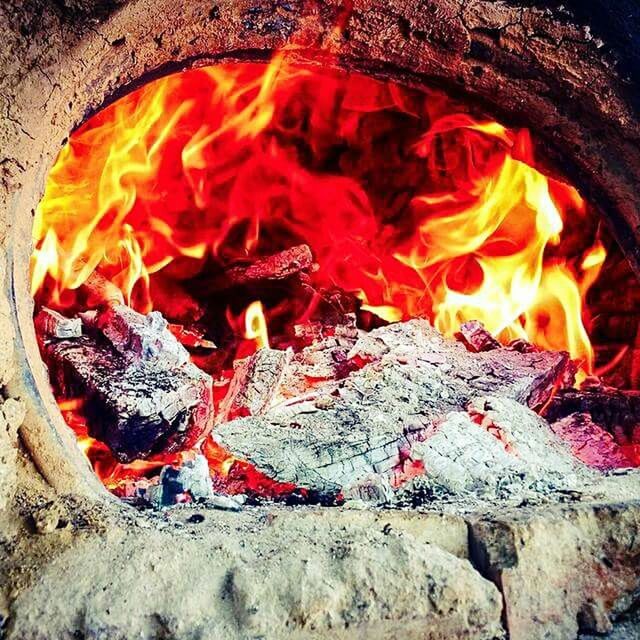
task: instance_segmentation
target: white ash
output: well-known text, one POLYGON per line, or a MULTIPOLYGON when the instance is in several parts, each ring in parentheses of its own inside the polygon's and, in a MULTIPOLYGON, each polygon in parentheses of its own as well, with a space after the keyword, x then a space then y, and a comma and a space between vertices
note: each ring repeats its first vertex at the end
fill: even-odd
POLYGON ((250 356, 241 360, 234 362, 234 374, 227 393, 222 403, 216 421, 221 422, 240 416, 257 415, 262 413, 269 407, 275 396, 292 356, 291 349, 284 351, 267 348, 262 348, 250 356))
POLYGON ((479 412, 500 428, 500 439, 473 420, 468 412, 451 412, 438 427, 434 435, 414 444, 412 455, 423 462, 428 480, 452 494, 474 494, 480 497, 506 497, 513 494, 529 491, 548 493, 577 488, 590 474, 573 456, 564 443, 558 439, 544 420, 527 408, 510 399, 493 397, 475 400, 470 409, 479 412))
POLYGON ((190 359, 189 353, 178 341, 168 329, 168 324, 160 312, 154 311, 144 315, 124 305, 116 305, 98 313, 95 319, 97 327, 118 351, 126 357, 148 361, 160 359, 175 366, 185 365, 190 359))
POLYGON ((168 465, 164 466, 161 471, 158 484, 149 486, 145 497, 157 508, 176 504, 180 496, 188 493, 194 501, 208 500, 214 498, 214 492, 207 459, 202 455, 197 455, 191 460, 184 461, 178 468, 168 465))
POLYGON ((351 350, 351 357, 359 356, 370 363, 345 378, 315 390, 308 394, 274 406, 262 416, 244 418, 220 425, 214 430, 214 438, 236 456, 246 459, 271 478, 328 493, 337 492, 354 485, 371 474, 387 474, 406 457, 416 439, 424 439, 438 421, 451 411, 464 410, 472 399, 492 393, 524 403, 533 396, 538 400, 559 375, 568 362, 568 355, 548 352, 524 354, 506 349, 470 354, 461 344, 445 339, 424 320, 413 320, 375 330, 361 337, 351 350))

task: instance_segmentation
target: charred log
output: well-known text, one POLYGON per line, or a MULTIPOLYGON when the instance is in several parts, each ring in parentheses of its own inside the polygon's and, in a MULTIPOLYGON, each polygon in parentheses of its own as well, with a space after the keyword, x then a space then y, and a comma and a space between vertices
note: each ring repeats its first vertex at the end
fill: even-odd
POLYGON ((633 461, 610 433, 594 422, 588 413, 573 413, 551 424, 551 429, 565 442, 569 445, 575 457, 592 467, 602 471, 609 471, 613 469, 634 466, 633 461))
POLYGON ((570 389, 562 389, 553 397, 545 410, 545 417, 552 423, 563 419, 575 414, 587 414, 591 421, 600 427, 631 442, 640 442, 640 434, 636 428, 640 423, 640 391, 624 391, 608 387, 601 386, 596 388, 570 389))
POLYGON ((263 348, 247 358, 234 363, 234 375, 226 396, 220 407, 219 421, 231 420, 235 418, 262 414, 268 407, 276 394, 288 363, 292 355, 290 351, 283 351, 267 348, 263 348))
POLYGON ((264 282, 284 280, 294 275, 311 268, 313 264, 313 258, 310 248, 303 244, 266 257, 257 259, 249 264, 230 267, 221 275, 208 281, 204 286, 209 294, 224 291, 232 288, 254 286, 264 282))
POLYGON ((150 320, 128 308, 118 307, 99 314, 94 323, 103 331, 98 333, 93 326, 89 334, 73 339, 51 340, 44 343, 43 348, 55 390, 59 396, 69 398, 84 397, 90 435, 106 443, 118 461, 127 462, 162 452, 174 452, 194 445, 211 425, 213 410, 210 377, 182 357, 182 348, 166 329, 159 314, 150 320))
POLYGON ((275 480, 331 493, 371 474, 388 473, 404 459, 415 441, 423 439, 439 420, 450 411, 463 410, 472 399, 491 393, 535 407, 546 400, 554 386, 563 384, 571 364, 567 354, 547 352, 524 354, 507 349, 471 354, 461 344, 445 339, 423 319, 383 327, 361 337, 349 353, 351 364, 360 368, 343 379, 326 383, 308 394, 274 406, 262 416, 243 418, 218 426, 214 433, 215 439, 236 456, 247 460, 275 480))

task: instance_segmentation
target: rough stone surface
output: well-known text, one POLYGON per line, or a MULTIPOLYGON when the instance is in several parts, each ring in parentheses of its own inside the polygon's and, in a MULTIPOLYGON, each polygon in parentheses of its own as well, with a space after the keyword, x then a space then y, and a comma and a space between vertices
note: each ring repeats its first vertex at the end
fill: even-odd
POLYGON ((0 404, 0 512, 9 507, 12 501, 16 485, 17 434, 20 425, 24 419, 25 413, 24 404, 18 400, 10 398, 0 404))
MULTIPOLYGON (((496 518, 481 518, 471 523, 471 538, 472 554, 483 573, 499 585, 505 599, 505 617, 511 640, 562 640, 576 637, 579 631, 594 633, 610 631, 615 617, 630 608, 640 589, 640 514, 638 501, 625 504, 611 504, 589 508, 570 509, 557 507, 533 514, 510 512, 496 518)), ((636 474, 636 489, 640 485, 636 474)))
POLYGON ((216 638, 352 638, 355 632, 372 639, 401 637, 411 639, 477 638, 486 640, 504 637, 500 619, 502 605, 498 589, 474 570, 470 562, 427 542, 423 531, 416 537, 401 528, 401 518, 391 515, 392 526, 382 521, 367 529, 351 521, 348 512, 333 511, 334 516, 287 518, 281 523, 277 511, 251 510, 242 514, 208 513, 194 525, 192 509, 178 510, 165 519, 111 517, 107 522, 90 522, 93 516, 74 504, 69 505, 73 528, 57 529, 43 536, 25 533, 10 559, 2 555, 1 577, 16 585, 9 612, 6 640, 83 637, 100 639, 216 638), (105 527, 98 536, 86 527, 89 520, 90 527, 105 527))

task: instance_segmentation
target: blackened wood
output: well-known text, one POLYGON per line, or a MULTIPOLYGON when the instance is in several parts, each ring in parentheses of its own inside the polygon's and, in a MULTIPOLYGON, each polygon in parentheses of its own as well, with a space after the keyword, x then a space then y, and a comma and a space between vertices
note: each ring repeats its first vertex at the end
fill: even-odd
POLYGON ((212 423, 211 378, 190 363, 179 367, 160 366, 157 362, 127 360, 123 355, 118 353, 105 341, 101 342, 88 335, 71 340, 52 341, 45 346, 45 357, 49 366, 53 384, 58 395, 69 398, 84 397, 90 435, 106 444, 119 462, 126 462, 163 452, 169 453, 193 445, 212 423))
POLYGON ((574 455, 586 464, 601 471, 608 471, 614 469, 635 466, 630 458, 624 450, 615 440, 611 434, 593 421, 589 413, 573 413, 551 424, 551 429, 565 442, 569 445, 574 455))
POLYGON ((259 258, 248 264, 230 267, 221 275, 208 281, 203 285, 208 293, 214 293, 236 287, 245 287, 258 284, 262 282, 283 280, 311 268, 313 264, 313 257, 309 246, 302 244, 263 258, 259 258))
POLYGON ((201 304, 178 282, 157 272, 150 278, 150 294, 155 309, 161 312, 163 316, 176 323, 190 327, 204 316, 205 310, 201 304))
POLYGON ((608 387, 599 387, 592 389, 562 389, 551 400, 545 410, 545 417, 551 422, 555 422, 573 414, 587 414, 595 424, 613 433, 620 429, 630 441, 637 439, 635 427, 640 424, 640 391, 624 391, 608 387))

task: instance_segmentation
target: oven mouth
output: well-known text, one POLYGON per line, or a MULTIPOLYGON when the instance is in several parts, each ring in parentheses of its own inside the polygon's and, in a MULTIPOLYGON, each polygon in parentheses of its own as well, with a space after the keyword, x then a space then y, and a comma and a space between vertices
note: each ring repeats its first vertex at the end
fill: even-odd
MULTIPOLYGON (((370 319, 367 321, 375 323, 371 326, 367 327, 369 329, 381 324, 386 324, 390 319, 395 320, 406 320, 412 317, 423 315, 427 315, 428 318, 430 312, 432 321, 436 318, 436 326, 438 326, 438 320, 433 313, 433 309, 429 311, 422 310, 422 313, 408 313, 406 308, 402 309, 402 304, 408 304, 405 302, 396 307, 386 304, 389 301, 384 299, 384 297, 380 297, 380 299, 376 301, 383 304, 369 304, 369 300, 365 300, 365 311, 373 315, 373 320, 370 319), (393 313, 393 318, 389 317, 389 318, 382 317, 386 313, 393 313), (381 313, 380 309, 384 309, 382 316, 377 314, 381 313), (388 310, 390 306, 391 311, 388 310)), ((588 263, 589 267, 583 271, 586 279, 588 279, 587 270, 594 268, 598 271, 602 265, 602 261, 604 258, 604 253, 605 249, 602 243, 601 237, 607 233, 603 231, 594 232, 597 225, 592 228, 592 243, 591 243, 583 248, 583 254, 580 256, 581 260, 575 263, 577 266, 580 261, 580 268, 588 263)), ((37 392, 38 402, 46 404, 46 414, 52 421, 58 425, 58 428, 68 432, 65 425, 61 423, 59 411, 51 401, 51 397, 50 388, 47 388, 48 384, 47 380, 41 376, 31 376, 31 388, 37 388, 39 384, 42 389, 42 394, 37 392), (40 378, 39 382, 36 381, 40 378)), ((475 114, 467 116, 471 119, 471 123, 466 122, 459 128, 472 127, 477 127, 480 137, 485 136, 491 139, 491 135, 495 136, 498 143, 500 142, 500 136, 507 136, 507 132, 511 135, 512 130, 503 127, 495 123, 496 130, 492 131, 488 130, 494 125, 489 123, 494 122, 487 119, 482 119, 482 116, 474 115, 478 112, 472 108, 468 114, 475 114), (487 127, 486 131, 481 130, 483 127, 487 127)), ((246 333, 247 328, 252 321, 257 322, 256 326, 261 327, 264 323, 265 317, 264 310, 258 307, 258 312, 256 316, 256 307, 251 305, 262 301, 258 300, 252 300, 256 295, 254 291, 244 302, 241 309, 239 308, 234 310, 234 314, 238 315, 238 311, 241 311, 238 317, 241 317, 242 321, 240 324, 244 324, 246 333), (248 322, 247 320, 250 310, 254 315, 253 320, 248 322)), ((262 60, 257 63, 255 61, 249 62, 246 61, 246 56, 242 55, 235 55, 231 57, 235 62, 229 62, 210 67, 199 68, 199 67, 191 71, 186 71, 185 74, 200 74, 207 73, 207 69, 215 70, 216 69, 224 69, 226 63, 227 67, 237 70, 250 67, 257 64, 263 65, 267 64, 262 60), (237 62, 240 58, 244 62, 237 62)), ((367 75, 357 76, 361 78, 361 82, 368 83, 368 89, 370 90, 374 87, 379 87, 383 86, 388 87, 394 87, 397 92, 401 90, 401 87, 405 87, 407 95, 419 94, 420 91, 405 84, 395 84, 395 82, 390 80, 375 80, 375 74, 368 73, 367 75)), ((552 178, 547 179, 552 182, 556 191, 562 192, 560 196, 556 193, 554 197, 574 202, 566 206, 569 210, 573 205, 579 208, 584 206, 580 197, 572 188, 566 187, 567 191, 563 192, 562 191, 565 187, 561 186, 565 184, 552 178)), ((298 244, 290 242, 288 246, 284 248, 276 243, 268 250, 263 250, 253 257, 263 261, 269 259, 278 254, 278 249, 285 251, 285 252, 293 249, 297 249, 301 246, 307 246, 302 242, 306 239, 302 237, 298 237, 296 240, 300 241, 298 244)), ((112 105, 105 108, 107 111, 119 104, 119 101, 125 101, 131 98, 131 96, 141 92, 153 85, 153 83, 149 84, 140 84, 139 82, 134 84, 139 89, 132 89, 133 93, 129 91, 124 92, 120 92, 121 98, 112 100, 106 101, 112 105)), ((298 58, 295 62, 296 68, 312 74, 317 74, 317 78, 324 78, 323 74, 318 70, 317 59, 314 64, 302 64, 298 58)), ((442 319, 443 318, 450 318, 452 314, 450 311, 445 310, 445 312, 441 317, 441 324, 438 328, 445 333, 449 332, 452 335, 457 332, 457 326, 455 330, 452 326, 447 326, 447 321, 442 319)), ((453 311, 453 316, 458 325, 465 320, 474 320, 479 318, 475 317, 482 311, 479 308, 474 315, 466 315, 458 309, 458 312, 453 311)), ((224 275, 224 271, 227 267, 231 269, 238 268, 237 260, 242 257, 236 254, 235 258, 235 262, 233 258, 226 264, 226 268, 223 264, 217 266, 218 272, 217 276, 220 277, 220 270, 222 267, 222 275, 224 275)), ((509 142, 513 146, 522 145, 526 146, 528 139, 526 137, 519 137, 515 133, 509 142)), ((584 353, 578 354, 572 352, 572 356, 581 355, 583 359, 577 358, 580 360, 578 367, 583 366, 583 376, 593 372, 586 363, 585 365, 584 353)), ((317 252, 317 243, 310 242, 310 257, 312 263, 317 264, 317 262, 314 262, 317 252)), ((516 338, 522 336, 507 332, 502 335, 503 342, 507 343, 516 338)), ((574 270, 573 275, 575 291, 580 292, 580 283, 578 279, 577 272, 578 266, 574 270)), ((284 489, 282 490, 292 494, 294 491, 288 477, 283 484, 284 489)), ((619 251, 611 238, 606 238, 606 243, 611 250, 615 251, 619 251)), ((341 77, 341 74, 347 73, 347 77, 355 77, 346 72, 339 71, 334 68, 331 72, 335 77, 341 77)), ((33 354, 33 350, 29 349, 30 359, 35 357, 37 363, 33 366, 40 368, 39 356, 33 354)), ((259 341, 262 340, 262 346, 264 346, 265 335, 260 335, 256 336, 252 336, 251 339, 259 341)), ((81 133, 86 127, 90 127, 91 118, 78 128, 81 133)), ((473 276, 473 270, 470 272, 465 272, 466 276, 462 276, 462 280, 472 278, 473 276)), ((491 314, 488 314, 484 317, 480 319, 490 323, 492 319, 491 314)), ((570 345, 566 342, 558 346, 559 349, 568 349, 570 345)), ((166 81, 173 77, 177 77, 179 76, 163 76, 164 80, 157 80, 156 82, 166 81)), ((327 282, 335 282, 335 274, 327 279, 327 282)), ((404 256, 405 262, 409 259, 410 251, 405 251, 406 255, 404 256)), ((14 288, 14 300, 18 300, 20 298, 14 288)), ((176 464, 176 460, 170 459, 172 460, 164 460, 169 464, 176 464)), ((68 435, 65 435, 66 441, 63 446, 68 447, 69 443, 68 439, 68 435)), ((625 276, 630 276, 632 278, 630 269, 626 269, 625 276)), ((214 336, 199 336, 207 341, 214 336)), ((105 111, 97 111, 94 117, 99 118, 101 113, 105 111)), ((412 473, 416 470, 419 465, 415 469, 409 465, 409 472, 412 473)), ((240 412, 234 417, 242 417, 242 408, 240 408, 240 412)), ((84 468, 84 461, 81 459, 77 462, 84 468)), ((420 136, 417 136, 414 146, 417 146, 420 136)), ((19 268, 24 269, 25 262, 23 260, 19 268)), ((31 327, 26 329, 28 335, 32 333, 31 327)), ((552 346, 548 342, 542 346, 549 348, 552 346)), ((14 258, 14 265, 18 268, 19 259, 17 262, 14 258)), ((240 266, 241 269, 243 264, 246 268, 246 259, 240 266)), ((360 324, 359 328, 362 329, 362 318, 360 318, 360 324)), ((251 355, 251 349, 250 351, 241 355, 251 355)), ((21 278, 24 284, 24 271, 21 278)), ((513 237, 512 239, 507 239, 507 243, 513 241, 513 237)), ((306 252, 304 255, 303 262, 307 257, 306 252)), ((16 303, 16 309, 19 314, 19 308, 16 303)), ((139 305, 140 310, 149 310, 145 309, 139 305)), ((263 488, 265 482, 263 477, 262 484, 263 488)), ((37 341, 32 340, 32 346, 37 341)), ((551 224, 551 220, 547 220, 547 223, 551 224)), ((282 338, 280 335, 280 342, 282 345, 282 338)), ((69 412, 69 405, 65 405, 69 412)), ((330 498, 329 502, 332 502, 334 498, 330 498)), ((215 372, 209 372, 218 374, 219 370, 215 372)), ((198 60, 199 65, 203 60, 198 60)), ((310 268, 308 264, 305 268, 306 269, 310 268)), ((357 63, 353 67, 358 68, 357 63)), ((409 460, 410 463, 415 462, 410 459, 409 460)), ((243 338, 248 339, 246 334, 243 338)), ((213 455, 216 457, 217 450, 213 455)), ((533 163, 533 156, 531 156, 531 160, 533 163)), ((555 202, 552 197, 550 201, 555 202)), ((473 293, 471 291, 462 293, 473 293)), ((75 135, 79 132, 75 132, 72 137, 75 135)), ((29 318, 28 322, 31 323, 31 319, 29 318)), ((451 325, 451 321, 449 320, 448 324, 451 325)), ((446 98, 450 100, 455 100, 451 98, 446 98)), ((320 264, 320 269, 322 269, 322 264, 320 264)), ((559 300, 562 296, 557 296, 559 300)), ((569 340, 568 339, 565 335, 565 340, 569 340)), ((242 453, 247 454, 246 450, 242 453)), ((446 240, 450 240, 450 238, 445 238, 446 240)), ((246 247, 247 253, 250 253, 246 247)), ((452 256, 455 258, 461 256, 452 256)), ((622 257, 619 260, 624 261, 622 257)), ((586 299, 586 290, 584 293, 586 299)), ((292 345, 283 345, 287 347, 292 345)), ((436 92, 440 90, 432 90, 436 92)), ((437 94, 441 96, 445 94, 437 94)), ((410 231, 408 235, 412 235, 410 231)), ((23 255, 23 259, 27 256, 23 255)), ((451 290, 455 292, 455 288, 451 290)), ((273 495, 268 496, 273 498, 273 495)), ((264 66, 268 69, 270 67, 264 66)), ((477 275, 477 268, 476 270, 476 277, 477 275)), ((616 356, 614 353, 614 360, 616 356)), ((99 409, 102 410, 103 406, 99 409)), ((425 92, 427 89, 423 89, 425 92)), ((376 231, 373 235, 376 235, 376 231)), ((535 342, 535 339, 531 341, 535 342)), ((521 329, 523 328, 521 324, 521 329)))

